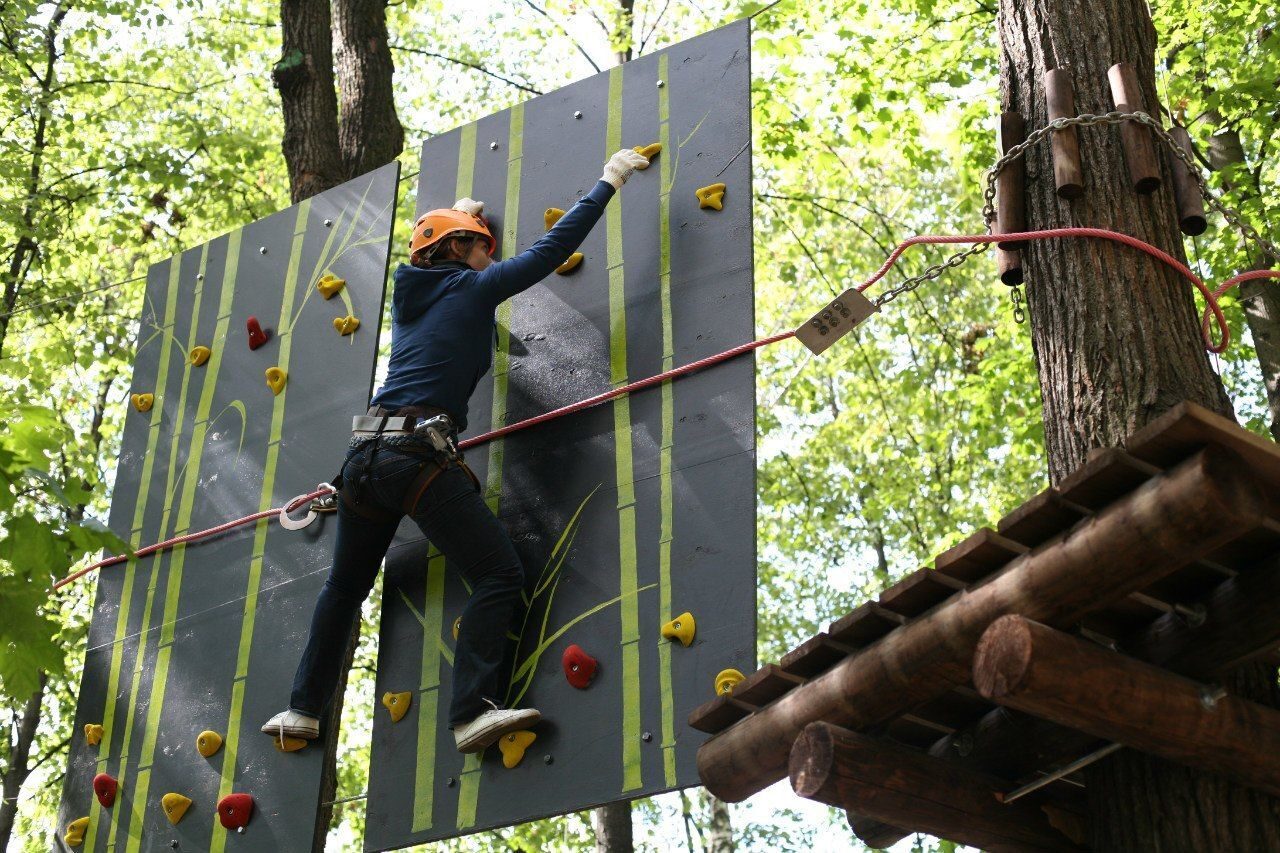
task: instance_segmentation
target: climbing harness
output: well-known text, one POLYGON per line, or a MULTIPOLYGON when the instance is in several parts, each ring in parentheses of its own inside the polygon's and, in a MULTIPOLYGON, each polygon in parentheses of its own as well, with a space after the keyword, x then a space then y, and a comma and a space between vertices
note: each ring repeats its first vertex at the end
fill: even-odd
MULTIPOLYGON (((1060 118, 1033 132, 998 159, 987 172, 983 211, 987 233, 979 235, 921 235, 902 240, 875 273, 857 286, 846 290, 799 328, 764 337, 459 442, 448 414, 435 410, 393 415, 376 407, 353 421, 353 441, 368 440, 370 459, 383 436, 424 438, 431 448, 417 446, 437 461, 433 469, 428 461, 406 493, 405 512, 411 514, 426 487, 448 466, 457 463, 480 489, 479 480, 462 459, 461 451, 600 404, 608 400, 682 377, 762 347, 795 337, 818 354, 883 306, 1000 242, 1027 242, 1067 238, 1105 239, 1132 247, 1165 264, 1191 282, 1205 300, 1201 332, 1207 351, 1221 354, 1230 344, 1230 330, 1218 299, 1230 289, 1250 280, 1280 279, 1280 269, 1253 270, 1238 274, 1212 289, 1188 267, 1163 250, 1131 235, 1099 228, 1067 227, 995 235, 990 232, 995 221, 996 176, 1011 162, 1055 131, 1074 126, 1114 125, 1132 121, 1146 126, 1188 167, 1202 196, 1246 241, 1255 244, 1266 255, 1280 262, 1280 250, 1213 194, 1193 159, 1154 118, 1144 112, 1112 112, 1060 118), (885 276, 911 245, 971 245, 868 300, 862 293, 885 276), (1218 326, 1218 342, 1213 341, 1210 325, 1218 326)), ((301 529, 312 522, 316 514, 336 510, 336 500, 352 501, 340 475, 330 484, 320 484, 316 491, 295 497, 283 507, 259 512, 198 532, 176 537, 135 551, 133 558, 207 538, 275 515, 286 529, 301 529), (293 519, 289 514, 315 500, 303 519, 293 519)), ((127 554, 101 560, 54 583, 54 591, 98 569, 130 560, 127 554)), ((1015 322, 1025 320, 1022 296, 1015 285, 1011 297, 1015 322)), ((366 462, 362 480, 366 480, 369 466, 366 462)))

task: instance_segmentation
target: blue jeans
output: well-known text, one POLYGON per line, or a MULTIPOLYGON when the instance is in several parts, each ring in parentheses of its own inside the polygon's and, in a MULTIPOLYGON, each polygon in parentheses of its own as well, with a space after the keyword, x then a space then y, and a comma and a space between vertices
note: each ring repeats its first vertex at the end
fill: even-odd
MULTIPOLYGON (((525 579, 524 570, 507 533, 481 497, 469 474, 455 463, 438 474, 422 494, 411 517, 426 537, 464 577, 473 591, 464 610, 455 650, 450 727, 467 723, 491 707, 485 699, 501 704, 507 686, 503 681, 507 640, 525 579)), ((389 520, 375 521, 358 514, 339 499, 333 564, 316 604, 309 637, 292 686, 291 709, 319 718, 332 699, 352 629, 402 517, 405 492, 424 466, 435 466, 430 455, 409 449, 382 445, 374 452, 368 468, 369 477, 356 497, 362 507, 372 506, 389 514, 389 520)), ((350 449, 342 470, 344 492, 355 488, 365 470, 365 449, 350 449)))

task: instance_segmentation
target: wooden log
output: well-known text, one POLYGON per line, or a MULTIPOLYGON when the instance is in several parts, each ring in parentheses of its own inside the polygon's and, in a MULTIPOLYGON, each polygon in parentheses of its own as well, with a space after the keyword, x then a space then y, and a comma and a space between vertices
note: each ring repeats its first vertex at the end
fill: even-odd
MULTIPOLYGON (((996 178, 996 190, 997 216, 995 233, 999 235, 1026 231, 1025 196, 1025 180, 1026 172, 1025 157, 1019 156, 1006 164, 996 178)), ((1026 140, 1025 121, 1020 112, 1008 111, 1001 114, 1000 119, 998 146, 1002 156, 1008 153, 1010 149, 1026 140)), ((1001 241, 997 243, 1000 250, 1016 251, 1021 241, 1001 241)), ((1004 283, 1009 284, 1002 271, 1001 278, 1004 283)))
POLYGON ((855 836, 868 847, 877 850, 887 849, 912 833, 902 829, 879 822, 855 812, 846 810, 846 819, 855 836))
POLYGON ((997 248, 996 253, 999 278, 1003 284, 1011 287, 1023 284, 1025 279, 1021 253, 997 248))
MULTIPOLYGON (((1072 126, 1052 132, 1051 146, 1056 192, 1060 198, 1071 199, 1082 197, 1084 190, 1077 127, 1072 126)), ((1043 76, 1049 120, 1074 117, 1077 113, 1074 98, 1074 91, 1069 72, 1060 68, 1047 71, 1043 76)))
MULTIPOLYGON (((1170 171, 1172 175, 1181 231, 1190 236, 1197 236, 1207 229, 1207 219, 1205 215, 1204 200, 1201 194, 1198 183, 1187 164, 1171 152, 1167 152, 1170 171)), ((1168 132, 1182 150, 1190 156, 1193 151, 1190 135, 1184 127, 1175 124, 1168 132)))
POLYGON ((697 752, 701 780, 716 797, 736 803, 784 776, 791 744, 808 723, 823 720, 851 728, 866 728, 926 702, 969 680, 973 649, 986 626, 1005 613, 1020 613, 1049 624, 1071 625, 1087 612, 1123 598, 1258 524, 1265 501, 1251 470, 1229 451, 1210 446, 1114 503, 1065 538, 1017 558, 1000 573, 939 608, 907 624, 705 742, 697 752))
POLYGON ((1045 813, 1036 805, 1025 801, 1003 806, 996 797, 1002 790, 1001 782, 912 750, 818 721, 805 728, 790 751, 789 771, 792 787, 799 796, 851 810, 861 816, 892 826, 900 826, 991 851, 1077 851, 1081 848, 1051 826, 1045 813))
MULTIPOLYGON (((1149 128, 1132 121, 1126 121, 1119 126, 1128 169, 1133 189, 1140 194, 1149 194, 1157 190, 1161 185, 1160 165, 1149 128)), ((1108 72, 1108 78, 1116 110, 1127 113, 1146 112, 1136 72, 1131 63, 1123 62, 1113 65, 1108 72)))
POLYGON ((1228 694, 1214 700, 1204 685, 1127 657, 1020 616, 1009 615, 995 621, 984 634, 975 653, 973 677, 976 688, 988 698, 1048 720, 1182 764, 1229 777, 1274 796, 1280 795, 1280 712, 1228 694))

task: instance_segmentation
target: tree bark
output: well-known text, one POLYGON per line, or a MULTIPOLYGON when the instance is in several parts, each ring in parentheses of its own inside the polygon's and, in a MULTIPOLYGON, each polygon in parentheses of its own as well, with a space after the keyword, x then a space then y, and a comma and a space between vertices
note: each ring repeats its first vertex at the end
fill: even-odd
POLYGON ((596 836, 595 843, 596 853, 630 853, 634 850, 630 800, 621 800, 598 807, 593 810, 593 824, 596 836))
POLYGON ((335 38, 335 63, 339 89, 338 138, 346 179, 351 179, 386 164, 399 156, 404 146, 404 133, 396 112, 392 85, 394 66, 390 51, 385 14, 386 0, 335 0, 333 7, 335 38))
POLYGON ((736 850, 732 830, 731 815, 728 804, 709 792, 704 790, 705 796, 709 811, 709 826, 705 848, 705 853, 732 853, 736 850))
POLYGON ((338 185, 346 179, 339 145, 329 0, 281 0, 282 56, 273 68, 272 78, 280 94, 285 128, 282 146, 289 174, 291 201, 296 203, 338 185))
POLYGON ((28 699, 24 705, 8 747, 7 763, 2 778, 3 799, 0 803, 0 850, 6 850, 12 833, 18 807, 18 797, 22 786, 31 771, 28 765, 31 748, 36 736, 48 676, 42 672, 37 690, 28 699))
MULTIPOLYGON (((1190 286, 1160 265, 1125 248, 1089 239, 1034 242, 1023 248, 1033 343, 1041 385, 1049 477, 1055 483, 1084 462, 1091 448, 1118 445, 1124 438, 1185 398, 1232 417, 1231 404, 1203 349, 1190 286)), ((1058 67, 1071 71, 1079 112, 1102 113, 1112 108, 1106 70, 1116 62, 1131 61, 1137 71, 1145 111, 1158 116, 1154 71, 1155 32, 1143 0, 1001 0, 999 14, 1002 110, 1020 110, 1033 130, 1048 123, 1041 81, 1045 72, 1058 67)), ((1209 774, 1188 770, 1127 749, 1089 769, 1091 846, 1099 850, 1144 849, 1266 849, 1258 840, 1280 838, 1280 803, 1209 774)), ((1138 196, 1130 188, 1117 128, 1101 126, 1079 130, 1086 191, 1079 200, 1065 201, 1054 194, 1047 146, 1028 151, 1027 216, 1031 229, 1074 225, 1110 228, 1136 236, 1184 259, 1170 183, 1151 196, 1138 196)), ((1259 664, 1244 667, 1228 686, 1241 695, 1270 706, 1275 706, 1275 669, 1259 664)))

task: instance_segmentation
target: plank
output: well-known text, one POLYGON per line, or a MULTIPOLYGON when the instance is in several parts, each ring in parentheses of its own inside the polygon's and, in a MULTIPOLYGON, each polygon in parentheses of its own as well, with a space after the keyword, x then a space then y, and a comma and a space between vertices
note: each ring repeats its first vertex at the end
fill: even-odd
POLYGON ((1001 535, 1030 548, 1036 547, 1070 528, 1090 513, 1087 509, 1064 498, 1052 487, 1040 493, 1009 513, 998 522, 997 529, 1001 535))
POLYGON ((786 673, 804 678, 810 678, 819 674, 845 658, 856 650, 852 647, 832 639, 824 632, 811 638, 783 656, 778 665, 786 673))
POLYGON ((779 666, 770 663, 750 675, 742 682, 735 686, 732 694, 735 699, 757 707, 766 705, 803 683, 805 679, 782 670, 779 666))
POLYGON ((1120 448, 1113 447, 1097 449, 1091 452, 1085 464, 1069 475, 1057 485, 1057 490, 1065 500, 1095 512, 1122 496, 1132 491, 1160 472, 1158 467, 1138 459, 1120 448))
POLYGON ((879 596, 878 603, 886 609, 908 618, 919 616, 966 587, 965 583, 945 574, 941 574, 931 569, 923 568, 910 574, 892 586, 879 596))
POLYGON ((1028 551, 1027 547, 984 527, 937 557, 934 562, 934 571, 969 584, 974 583, 992 574, 1014 559, 1028 551))
POLYGON ((889 610, 874 602, 866 602, 828 627, 827 632, 832 639, 854 648, 863 648, 906 622, 906 617, 889 610))
POLYGON ((752 714, 757 708, 731 696, 718 696, 696 708, 689 714, 688 725, 692 728, 710 734, 716 734, 723 731, 742 719, 752 714))

